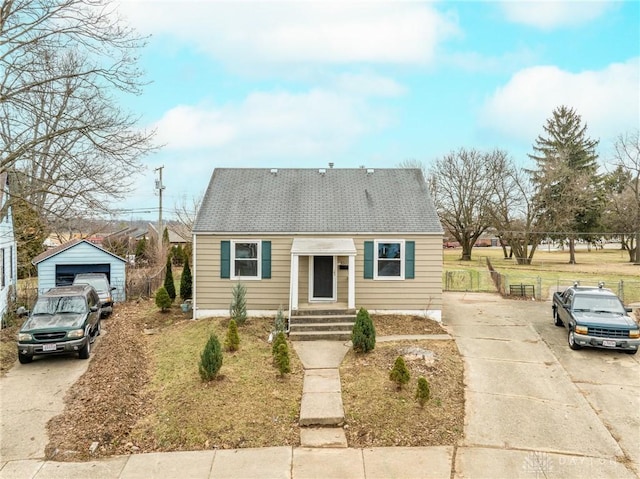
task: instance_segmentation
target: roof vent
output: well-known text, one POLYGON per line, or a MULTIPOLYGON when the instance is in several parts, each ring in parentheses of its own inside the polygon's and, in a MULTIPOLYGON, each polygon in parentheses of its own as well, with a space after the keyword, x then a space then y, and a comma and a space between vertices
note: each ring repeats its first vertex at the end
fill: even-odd
POLYGON ((370 168, 369 168, 365 171, 367 171, 367 175, 370 175, 374 173, 374 169, 370 168))
POLYGON ((334 166, 334 163, 333 162, 329 162, 328 165, 331 170, 334 166))
POLYGON ((278 173, 278 169, 276 168, 272 168, 270 171, 271 174, 276 175, 278 173))
POLYGON ((326 169, 322 168, 320 170, 319 168, 319 172, 322 176, 323 175, 326 173, 326 169))

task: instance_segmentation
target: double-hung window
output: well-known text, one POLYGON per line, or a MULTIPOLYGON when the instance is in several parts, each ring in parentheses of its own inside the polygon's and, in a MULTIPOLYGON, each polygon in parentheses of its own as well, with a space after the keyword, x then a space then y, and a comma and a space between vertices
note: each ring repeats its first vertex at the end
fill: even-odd
POLYGON ((231 246, 232 279, 259 279, 261 275, 260 268, 261 263, 260 258, 261 254, 260 241, 246 241, 241 240, 237 241, 232 241, 231 246))
POLYGON ((374 278, 395 279, 404 279, 404 240, 393 241, 389 240, 377 240, 374 249, 375 254, 374 273, 374 278))

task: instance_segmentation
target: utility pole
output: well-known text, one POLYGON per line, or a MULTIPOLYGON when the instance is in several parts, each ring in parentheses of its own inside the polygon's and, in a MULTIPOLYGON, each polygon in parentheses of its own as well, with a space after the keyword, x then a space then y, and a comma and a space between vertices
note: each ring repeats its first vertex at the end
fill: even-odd
POLYGON ((161 252, 162 249, 163 228, 162 217, 162 212, 163 208, 162 203, 162 196, 164 188, 162 181, 162 177, 164 165, 159 167, 154 170, 159 172, 159 177, 156 181, 156 190, 158 190, 159 198, 159 206, 158 229, 158 247, 161 252))

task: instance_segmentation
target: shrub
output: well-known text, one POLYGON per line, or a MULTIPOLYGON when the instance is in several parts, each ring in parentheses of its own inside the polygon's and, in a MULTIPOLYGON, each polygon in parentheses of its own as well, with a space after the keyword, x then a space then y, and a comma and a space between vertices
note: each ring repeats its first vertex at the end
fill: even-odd
POLYGON ((231 319, 228 326, 227 335, 225 341, 225 346, 228 351, 237 351, 239 348, 240 341, 238 333, 237 325, 235 320, 231 319))
POLYGON ((235 320, 238 325, 243 325, 246 321, 247 317, 246 304, 246 287, 242 283, 238 282, 233 288, 232 293, 232 302, 230 308, 230 317, 235 320))
POLYGON ((284 314, 282 308, 282 306, 280 306, 276 314, 275 321, 275 332, 277 333, 282 331, 283 333, 285 330, 286 324, 284 314))
POLYGON ((171 262, 170 258, 167 258, 165 278, 164 281, 164 286, 172 302, 175 300, 176 294, 175 286, 172 271, 171 262))
POLYGON ((188 260, 184 262, 184 266, 181 277, 180 288, 180 297, 184 300, 188 299, 192 299, 192 276, 188 260))
POLYGON ((405 362, 402 356, 398 356, 395 361, 394 365, 389 375, 390 379, 396 383, 398 389, 402 389, 402 386, 408 382, 410 378, 410 374, 405 362))
POLYGON ((278 368, 280 375, 282 376, 285 374, 290 372, 290 362, 288 344, 284 342, 279 344, 276 355, 276 364, 278 368))
POLYGON ((165 288, 166 287, 160 287, 157 291, 155 295, 155 303, 158 308, 163 312, 167 311, 171 306, 172 302, 170 297, 165 288))
POLYGON ((428 382, 424 376, 419 376, 417 384, 416 399, 417 399, 421 407, 424 407, 424 404, 429 400, 430 396, 430 390, 428 382))
POLYGON ((210 337, 201 354, 199 369, 200 375, 203 381, 211 381, 216 377, 222 365, 223 359, 221 347, 217 336, 213 333, 211 333, 210 337))
POLYGON ((368 312, 364 307, 359 309, 352 332, 353 351, 365 353, 374 349, 376 340, 375 328, 372 320, 368 312))
POLYGON ((286 344, 286 337, 284 331, 280 331, 278 332, 277 332, 272 344, 272 355, 275 362, 278 349, 279 345, 282 344, 286 344))

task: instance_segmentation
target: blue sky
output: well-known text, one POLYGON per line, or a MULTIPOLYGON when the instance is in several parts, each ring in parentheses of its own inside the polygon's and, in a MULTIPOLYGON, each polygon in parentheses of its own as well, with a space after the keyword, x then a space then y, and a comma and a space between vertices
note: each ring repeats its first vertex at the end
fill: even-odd
POLYGON ((562 104, 574 107, 588 126, 588 135, 600 140, 601 161, 608 159, 615 136, 640 127, 640 2, 552 1, 458 2, 376 1, 310 1, 119 0, 119 12, 140 34, 152 35, 139 60, 149 83, 142 96, 124 99, 123 105, 141 116, 141 126, 156 129, 161 151, 144 159, 145 167, 130 198, 116 206, 132 210, 127 217, 157 219, 158 198, 154 191, 155 168, 163 165, 164 217, 169 219, 177 205, 188 205, 203 194, 215 167, 326 167, 330 161, 338 168, 365 166, 371 168, 393 167, 410 158, 429 166, 436 158, 461 147, 506 150, 522 166, 532 166, 526 155, 553 109, 562 104))

